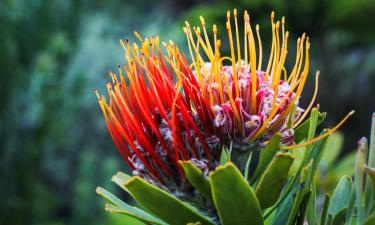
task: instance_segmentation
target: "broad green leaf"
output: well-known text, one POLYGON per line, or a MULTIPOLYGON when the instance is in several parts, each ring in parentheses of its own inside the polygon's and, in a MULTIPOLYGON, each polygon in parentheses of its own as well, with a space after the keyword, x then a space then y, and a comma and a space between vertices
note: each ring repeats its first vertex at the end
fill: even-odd
MULTIPOLYGON (((309 129, 310 123, 310 118, 306 120, 303 123, 295 129, 295 141, 296 143, 300 143, 304 139, 307 137, 309 129)), ((316 126, 318 126, 323 120, 324 122, 325 116, 326 118, 326 113, 319 113, 318 118, 318 120, 316 126)))
POLYGON ((330 203, 328 210, 328 214, 333 216, 333 217, 337 215, 340 211, 349 205, 351 199, 352 185, 352 181, 350 177, 346 176, 345 176, 340 179, 340 180, 335 189, 332 195, 330 203))
POLYGON ((288 172, 293 162, 293 158, 290 153, 278 153, 269 165, 265 172, 263 174, 259 181, 255 192, 261 207, 263 209, 267 208, 273 205, 278 199, 282 190, 283 186, 287 179, 288 172))
POLYGON ((210 173, 210 183, 214 202, 222 225, 244 225, 248 224, 255 225, 263 225, 263 220, 258 200, 257 199, 253 190, 233 163, 229 163, 224 166, 218 166, 216 170, 210 173))
POLYGON ((184 170, 186 176, 190 183, 203 195, 209 200, 212 200, 211 189, 209 181, 205 176, 200 169, 195 166, 191 161, 180 161, 181 164, 184 170))
POLYGON ((296 194, 292 209, 289 215, 287 224, 290 225, 295 224, 295 222, 297 218, 298 212, 304 199, 310 188, 311 181, 313 178, 313 173, 312 168, 313 164, 313 160, 311 160, 302 170, 301 179, 300 177, 299 185, 300 187, 296 194))
POLYGON ((109 201, 120 209, 121 209, 122 213, 137 219, 143 222, 156 224, 161 225, 167 225, 166 223, 142 210, 138 208, 134 207, 131 206, 121 200, 106 190, 100 187, 99 186, 96 190, 97 193, 109 201))
POLYGON ((280 133, 276 133, 271 139, 264 149, 262 149, 260 154, 259 161, 259 162, 253 175, 251 180, 252 182, 250 183, 252 183, 258 179, 266 169, 269 164, 273 158, 276 153, 277 149, 278 145, 279 146, 281 138, 281 134, 280 133))
POLYGON ((183 202, 167 192, 155 186, 150 184, 139 177, 135 176, 128 180, 125 186, 139 204, 146 208, 149 211, 159 218, 171 225, 179 225, 183 224, 200 222, 204 225, 213 225, 215 224, 191 206, 183 202))

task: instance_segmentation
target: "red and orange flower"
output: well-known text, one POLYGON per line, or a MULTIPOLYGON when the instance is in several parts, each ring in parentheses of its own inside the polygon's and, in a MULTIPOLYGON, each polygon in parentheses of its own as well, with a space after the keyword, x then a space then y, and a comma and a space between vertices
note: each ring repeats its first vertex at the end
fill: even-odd
POLYGON ((263 51, 258 24, 253 32, 249 15, 245 10, 244 17, 244 35, 240 37, 236 10, 234 10, 234 29, 232 33, 232 21, 228 10, 226 26, 228 32, 230 56, 222 56, 220 52, 221 42, 217 35, 216 25, 213 26, 213 38, 209 39, 204 20, 201 16, 201 27, 191 27, 187 21, 184 30, 187 38, 191 63, 172 41, 161 44, 167 54, 161 53, 159 37, 141 38, 139 34, 135 33, 141 45, 120 41, 125 53, 126 62, 119 70, 119 74, 110 73, 113 82, 107 84, 110 103, 96 92, 111 136, 117 147, 135 174, 161 186, 180 185, 184 179, 184 175, 179 165, 179 160, 191 160, 206 173, 218 165, 222 147, 231 143, 258 145, 268 141, 277 131, 282 134, 282 149, 288 149, 305 145, 322 138, 337 129, 348 117, 352 112, 337 126, 323 136, 302 144, 294 145, 294 130, 304 119, 312 107, 318 90, 318 71, 316 75, 316 85, 313 97, 305 111, 299 107, 299 101, 309 73, 309 39, 304 34, 298 39, 295 63, 290 72, 284 67, 288 49, 289 32, 285 30, 285 19, 274 22, 274 13, 271 14, 272 42, 268 61, 263 63, 263 51))

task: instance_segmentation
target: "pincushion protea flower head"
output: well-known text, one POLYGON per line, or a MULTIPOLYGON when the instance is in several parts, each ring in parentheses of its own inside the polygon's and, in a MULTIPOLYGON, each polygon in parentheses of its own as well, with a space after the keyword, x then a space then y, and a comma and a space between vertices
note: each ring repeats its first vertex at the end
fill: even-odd
POLYGON ((108 104, 105 98, 96 92, 111 136, 117 147, 135 174, 151 182, 169 189, 180 188, 184 183, 184 175, 178 160, 190 160, 206 173, 217 166, 223 145, 235 143, 242 145, 259 145, 269 140, 272 135, 278 132, 282 134, 282 150, 305 145, 322 138, 335 130, 346 120, 349 115, 337 126, 324 135, 303 144, 294 145, 294 130, 304 119, 313 105, 318 87, 318 72, 316 76, 316 85, 313 97, 306 111, 299 107, 299 102, 309 71, 309 39, 304 34, 297 41, 296 60, 289 74, 284 66, 288 49, 289 32, 285 30, 285 19, 274 22, 274 13, 271 14, 272 40, 269 60, 263 66, 263 51, 258 24, 254 34, 250 21, 250 15, 245 11, 244 16, 244 28, 243 41, 241 45, 236 10, 234 10, 235 35, 233 35, 231 16, 228 10, 226 26, 228 32, 230 56, 222 56, 220 52, 221 42, 217 36, 217 26, 213 25, 213 39, 208 37, 204 19, 201 17, 201 27, 191 27, 187 21, 184 29, 188 42, 191 65, 184 55, 172 41, 161 43, 167 54, 161 54, 159 37, 142 39, 139 34, 135 33, 142 45, 121 41, 125 54, 126 64, 119 68, 119 74, 109 73, 113 81, 107 85, 110 100, 108 104))

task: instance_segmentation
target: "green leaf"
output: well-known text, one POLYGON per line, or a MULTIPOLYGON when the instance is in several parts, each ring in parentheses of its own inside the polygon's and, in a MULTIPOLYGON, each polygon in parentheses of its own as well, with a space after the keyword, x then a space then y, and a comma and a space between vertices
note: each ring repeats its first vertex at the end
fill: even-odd
POLYGON ((252 150, 249 154, 247 161, 246 160, 244 175, 244 176, 247 181, 249 177, 248 177, 249 175, 250 165, 252 158, 253 152, 252 150))
MULTIPOLYGON (((314 176, 319 166, 319 164, 321 160, 324 153, 325 148, 327 141, 327 137, 326 137, 321 140, 317 142, 316 142, 312 145, 310 153, 308 157, 307 158, 308 161, 313 160, 312 169, 313 174, 314 176)), ((326 131, 324 131, 319 135, 323 135, 326 131)))
POLYGON ((375 112, 372 116, 372 122, 370 138, 370 144, 369 148, 368 161, 367 163, 370 167, 375 168, 375 112))
POLYGON ((330 203, 328 210, 328 214, 333 216, 333 217, 337 215, 340 211, 349 205, 351 198, 352 186, 352 182, 351 178, 347 176, 343 176, 340 180, 335 189, 332 195, 330 203))
POLYGON ((355 205, 357 210, 357 220, 360 225, 364 220, 365 213, 364 208, 365 200, 364 185, 363 187, 365 177, 364 176, 364 168, 366 160, 367 154, 367 142, 366 138, 362 138, 358 143, 358 147, 356 161, 355 165, 354 186, 355 193, 356 199, 355 205))
POLYGON ((371 213, 373 214, 369 214, 371 215, 367 217, 365 221, 362 225, 374 225, 375 223, 375 212, 371 213))
POLYGON ((294 201, 296 194, 300 187, 299 185, 295 185, 293 189, 292 188, 290 192, 288 192, 286 197, 277 208, 277 210, 273 218, 272 225, 275 225, 286 224, 288 220, 289 215, 292 209, 294 202, 294 201))
POLYGON ((320 167, 326 170, 327 170, 334 165, 333 164, 336 160, 342 148, 344 140, 344 135, 339 132, 335 132, 328 137, 321 163, 320 162, 320 167))
POLYGON ((298 212, 304 199, 310 188, 311 181, 313 177, 313 173, 312 169, 313 165, 313 160, 311 160, 302 170, 301 178, 299 182, 300 187, 296 194, 296 197, 294 201, 293 206, 289 215, 287 224, 290 225, 294 224, 297 218, 298 212))
POLYGON ((120 221, 124 223, 124 222, 127 223, 131 222, 131 224, 143 225, 147 224, 148 225, 152 225, 156 224, 151 222, 152 221, 142 221, 141 219, 137 219, 137 218, 131 215, 129 215, 129 212, 120 208, 120 207, 114 205, 108 204, 105 205, 105 210, 111 213, 118 214, 119 214, 122 216, 120 221))
MULTIPOLYGON (((121 200, 103 188, 99 187, 96 190, 97 193, 109 201, 113 204, 119 208, 117 209, 121 210, 121 214, 122 213, 137 219, 143 222, 156 224, 161 225, 167 225, 167 224, 159 219, 158 219, 144 211, 138 208, 134 207, 131 206, 121 200)), ((108 210, 111 212, 115 212, 108 209, 113 209, 111 208, 107 208, 106 206, 106 210, 108 210)))
MULTIPOLYGON (((301 201, 301 206, 299 207, 299 211, 296 223, 296 225, 303 225, 305 220, 305 217, 308 205, 309 200, 312 193, 311 189, 310 191, 307 192, 303 198, 302 203, 301 201)), ((313 225, 315 224, 310 224, 313 225)))
POLYGON ((365 170, 367 174, 368 175, 364 178, 366 179, 365 200, 366 213, 371 213, 374 209, 375 211, 375 181, 371 174, 371 172, 369 172, 369 168, 375 168, 375 112, 372 117, 372 122, 370 138, 370 142, 369 149, 368 153, 367 166, 365 166, 365 170))
POLYGON ((186 176, 190 183, 203 195, 209 200, 213 200, 212 199, 211 189, 209 181, 205 176, 200 169, 195 166, 191 161, 180 161, 181 164, 184 170, 186 176))
POLYGON ((330 201, 330 195, 327 193, 326 193, 324 201, 323 210, 322 209, 321 220, 320 225, 325 225, 327 220, 327 214, 330 201))
POLYGON ((183 202, 167 192, 155 186, 150 184, 139 177, 135 176, 128 180, 125 186, 135 199, 138 203, 144 207, 159 218, 171 225, 179 225, 183 224, 200 222, 204 225, 215 225, 209 219, 200 213, 194 208, 183 202))
MULTIPOLYGON (((370 179, 370 180, 372 184, 372 189, 371 187, 372 194, 372 198, 371 200, 366 198, 367 202, 366 206, 367 206, 369 210, 366 212, 372 212, 375 208, 375 194, 373 192, 375 189, 375 169, 367 166, 365 164, 364 169, 365 171, 370 179)), ((368 187, 366 188, 371 188, 369 187, 368 187)))
POLYGON ((306 219, 309 225, 315 225, 317 224, 317 220, 316 215, 317 215, 316 204, 316 183, 314 177, 312 179, 311 190, 311 194, 310 198, 308 202, 306 215, 306 219))
MULTIPOLYGON (((312 118, 305 120, 302 124, 295 129, 295 141, 296 143, 300 143, 300 142, 307 137, 310 125, 310 120, 312 118)), ((323 120, 324 122, 325 116, 326 118, 326 113, 319 113, 318 118, 318 120, 316 126, 318 126, 323 120)))
POLYGON ((223 147, 221 152, 220 161, 220 165, 224 165, 230 161, 230 151, 225 148, 227 147, 223 147))
POLYGON ((132 177, 122 172, 117 172, 112 178, 111 180, 116 184, 123 189, 127 191, 125 188, 124 184, 132 177))
POLYGON ((289 151, 292 155, 294 157, 294 161, 290 169, 288 177, 295 175, 295 174, 299 174, 299 169, 302 168, 302 164, 304 163, 304 147, 301 147, 299 148, 289 150, 289 151))
POLYGON ((258 200, 257 199, 253 190, 233 163, 229 163, 224 166, 218 166, 216 170, 210 173, 210 181, 213 198, 222 225, 243 225, 247 224, 258 225, 263 225, 263 220, 258 200))
POLYGON ((261 207, 263 209, 267 208, 273 205, 278 199, 282 190, 284 184, 285 184, 289 170, 293 162, 293 158, 290 153, 278 153, 275 158, 271 162, 261 178, 258 184, 255 192, 261 207))
POLYGON ((343 208, 333 217, 332 225, 344 225, 346 221, 346 215, 348 211, 348 207, 347 206, 343 208))
POLYGON ((277 147, 279 146, 281 138, 281 134, 279 133, 274 134, 271 139, 264 149, 262 149, 260 155, 259 162, 258 164, 251 180, 251 184, 252 183, 258 179, 266 169, 269 164, 273 158, 277 151, 277 147))

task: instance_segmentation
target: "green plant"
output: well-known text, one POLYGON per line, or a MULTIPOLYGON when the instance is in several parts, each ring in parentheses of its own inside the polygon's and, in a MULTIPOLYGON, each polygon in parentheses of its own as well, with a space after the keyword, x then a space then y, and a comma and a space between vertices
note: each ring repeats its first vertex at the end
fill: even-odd
MULTIPOLYGON (((312 108, 317 91, 317 84, 314 96, 305 112, 299 107, 298 101, 309 71, 309 54, 310 42, 304 34, 297 42, 297 59, 292 71, 288 76, 284 67, 289 34, 284 28, 284 18, 274 23, 274 14, 271 15, 273 39, 271 54, 266 71, 262 71, 262 48, 258 26, 256 26, 256 35, 258 39, 259 59, 255 47, 255 33, 251 30, 249 13, 245 12, 245 41, 244 62, 241 58, 236 10, 234 10, 235 26, 235 36, 233 40, 229 11, 227 24, 231 53, 228 57, 221 57, 219 50, 221 43, 216 37, 217 27, 213 26, 214 42, 212 46, 206 34, 205 20, 201 18, 202 28, 192 28, 187 22, 184 31, 188 39, 192 63, 190 67, 186 58, 172 42, 162 44, 168 53, 164 58, 160 50, 158 37, 144 38, 135 32, 142 46, 130 45, 128 41, 121 42, 128 63, 119 69, 120 77, 111 72, 112 83, 107 84, 110 99, 109 103, 96 91, 110 134, 119 150, 133 170, 133 177, 119 172, 111 179, 132 196, 141 207, 131 206, 102 188, 96 191, 111 202, 105 209, 135 219, 145 224, 205 224, 209 225, 278 224, 292 225, 297 224, 371 224, 372 218, 373 190, 364 171, 375 178, 373 145, 368 152, 365 138, 360 141, 356 161, 354 184, 349 176, 342 177, 332 195, 326 194, 322 210, 318 210, 316 174, 327 146, 327 138, 345 122, 354 112, 350 112, 338 125, 331 129, 325 129, 317 136, 317 127, 325 118, 325 113, 320 113, 318 108, 312 108), (232 65, 224 65, 223 60, 228 60, 232 65), (193 39, 192 32, 196 33, 197 41, 193 39), (200 54, 200 45, 206 55, 200 54), (204 64, 204 57, 210 62, 204 64)), ((315 77, 318 84, 319 71, 315 77)))

